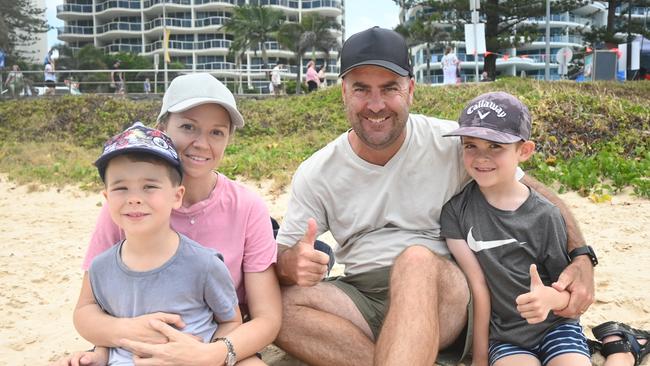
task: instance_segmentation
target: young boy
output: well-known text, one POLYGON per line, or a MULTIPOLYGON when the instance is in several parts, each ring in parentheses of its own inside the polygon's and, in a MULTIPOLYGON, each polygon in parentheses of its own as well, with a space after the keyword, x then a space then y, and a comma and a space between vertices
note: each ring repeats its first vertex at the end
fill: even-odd
MULTIPOLYGON (((106 142, 102 153, 95 163, 105 186, 104 194, 113 220, 124 231, 125 239, 94 259, 89 270, 89 283, 82 284, 90 287, 97 304, 106 312, 116 317, 133 317, 158 312, 175 313, 181 316, 186 325, 181 331, 200 337, 205 342, 226 334, 242 323, 233 282, 220 254, 197 243, 170 228, 170 210, 180 207, 185 189, 181 184, 182 172, 180 160, 170 138, 160 131, 146 127, 139 122, 106 142)), ((126 349, 110 348, 108 365, 133 365, 133 355, 126 349)), ((97 349, 104 354, 106 349, 97 349)))
POLYGON ((444 205, 441 214, 441 232, 446 238, 450 251, 467 277, 472 292, 474 307, 473 365, 480 365, 591 365, 586 339, 577 319, 561 318, 548 311, 562 309, 568 305, 569 293, 557 291, 549 286, 569 263, 566 247, 567 236, 564 222, 558 208, 516 178, 518 164, 528 159, 534 152, 535 144, 530 140, 531 118, 527 107, 514 96, 501 92, 491 92, 471 100, 459 117, 460 128, 445 136, 462 136, 464 166, 473 180, 461 192, 444 205))

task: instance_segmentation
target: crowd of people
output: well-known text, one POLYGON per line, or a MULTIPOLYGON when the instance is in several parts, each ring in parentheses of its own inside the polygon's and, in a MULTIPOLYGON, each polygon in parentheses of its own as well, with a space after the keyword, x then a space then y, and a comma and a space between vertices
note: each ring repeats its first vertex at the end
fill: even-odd
MULTIPOLYGON (((264 365, 258 353, 272 341, 292 356, 310 365, 430 365, 472 357, 474 365, 587 365, 592 352, 599 351, 607 357, 606 365, 637 365, 646 354, 650 333, 611 321, 592 329, 598 341, 587 341, 578 320, 594 300, 594 268, 597 255, 585 243, 578 224, 562 201, 550 190, 517 167, 534 153, 529 109, 515 96, 500 92, 486 93, 469 102, 457 122, 411 113, 415 83, 405 40, 397 32, 375 27, 348 37, 342 48, 340 73, 343 105, 351 128, 302 163, 293 176, 290 200, 276 238, 264 201, 256 194, 218 172, 227 145, 244 121, 231 92, 217 78, 203 72, 175 77, 165 94, 155 129, 136 124, 107 141, 95 165, 104 184, 106 203, 102 208, 82 266, 85 273, 73 321, 80 335, 95 345, 94 350, 77 352, 56 362, 60 365, 106 365, 125 360, 134 364, 233 365, 264 365), (330 254, 315 247, 316 237, 329 230, 338 245, 332 254, 346 268, 343 276, 329 277, 330 254)), ((318 85, 313 63, 307 79, 318 85)))

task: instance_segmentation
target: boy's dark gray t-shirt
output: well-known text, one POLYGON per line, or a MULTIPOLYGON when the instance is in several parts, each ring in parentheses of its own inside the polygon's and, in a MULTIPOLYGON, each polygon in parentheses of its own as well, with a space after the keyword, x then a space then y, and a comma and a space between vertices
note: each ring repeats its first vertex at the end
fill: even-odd
MULTIPOLYGON (((123 241, 113 246, 94 259, 89 270, 90 281, 94 296, 99 306, 110 315, 120 318, 129 318, 151 313, 160 312, 179 314, 187 326, 180 331, 201 337, 204 342, 209 342, 217 327, 214 317, 220 320, 229 320, 234 317, 237 304, 237 297, 231 276, 219 253, 212 249, 204 247, 179 233, 180 243, 174 256, 161 266, 153 270, 144 272, 135 272, 126 267, 120 256, 123 241)), ((132 364, 132 356, 130 352, 117 348, 110 348, 110 364, 132 364)))
POLYGON ((527 348, 533 348, 539 344, 549 329, 560 323, 574 323, 578 320, 557 317, 551 311, 544 322, 532 325, 523 318, 516 309, 516 296, 529 292, 530 282, 529 266, 536 263, 542 281, 547 286, 557 280, 560 274, 569 263, 566 246, 567 236, 565 224, 558 208, 532 189, 528 198, 516 211, 504 211, 489 205, 475 181, 471 181, 465 189, 445 204, 441 213, 441 234, 447 238, 465 240, 476 255, 484 274, 491 296, 490 340, 509 343, 527 348))

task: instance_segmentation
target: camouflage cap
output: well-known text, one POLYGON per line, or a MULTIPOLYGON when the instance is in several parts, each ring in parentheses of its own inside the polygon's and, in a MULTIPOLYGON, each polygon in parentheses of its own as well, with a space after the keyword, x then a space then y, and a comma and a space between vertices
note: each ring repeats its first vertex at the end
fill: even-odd
POLYGON ((465 136, 474 137, 495 142, 508 144, 530 139, 531 129, 531 117, 528 109, 516 96, 503 92, 489 92, 481 95, 471 100, 461 113, 458 120, 459 128, 443 136, 465 136))

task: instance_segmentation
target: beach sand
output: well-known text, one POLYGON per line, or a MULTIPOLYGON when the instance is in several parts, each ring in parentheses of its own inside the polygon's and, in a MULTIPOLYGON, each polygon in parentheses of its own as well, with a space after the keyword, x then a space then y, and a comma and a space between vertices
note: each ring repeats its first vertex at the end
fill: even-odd
MULTIPOLYGON (((92 347, 77 334, 72 323, 72 312, 77 298, 82 276, 80 267, 87 243, 103 200, 100 194, 83 192, 76 188, 44 189, 33 186, 18 186, 0 175, 0 229, 4 242, 0 247, 0 365, 44 365, 69 352, 92 347)), ((615 196, 608 203, 595 203, 574 193, 561 194, 578 219, 587 240, 598 252, 600 263, 596 270, 596 301, 581 319, 587 335, 591 336, 590 328, 606 320, 618 320, 650 331, 650 276, 648 272, 650 257, 650 200, 623 194, 615 196)), ((246 183, 266 198, 271 214, 281 218, 286 207, 287 194, 271 195, 269 183, 246 183)), ((275 365, 287 365, 292 363, 275 348, 265 350, 265 361, 275 365)), ((603 359, 597 355, 593 360, 599 366, 603 359)), ((650 357, 642 364, 650 365, 650 357)), ((331 236, 324 239, 331 242, 331 236)))

